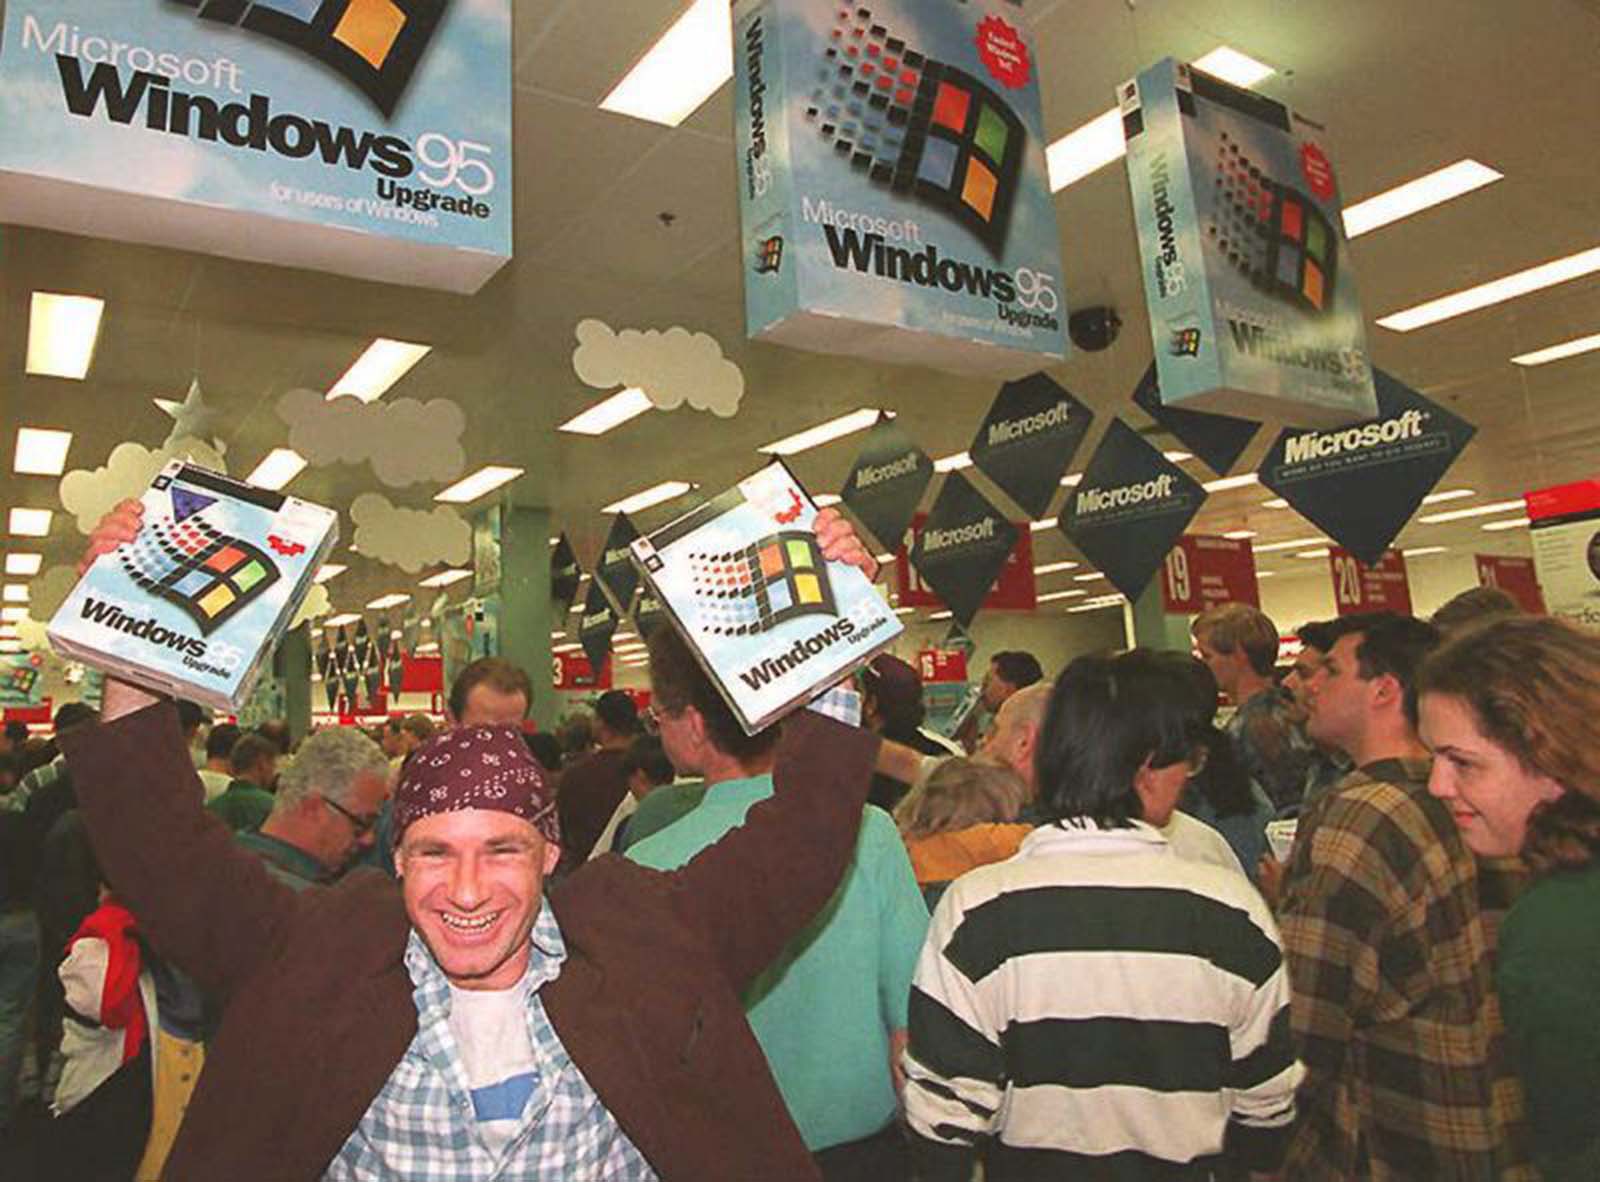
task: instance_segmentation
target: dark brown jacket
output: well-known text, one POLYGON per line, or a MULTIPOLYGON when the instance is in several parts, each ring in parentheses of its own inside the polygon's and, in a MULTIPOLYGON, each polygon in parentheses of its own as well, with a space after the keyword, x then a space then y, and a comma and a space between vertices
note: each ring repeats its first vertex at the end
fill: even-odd
MULTIPOLYGON (((410 928, 397 884, 378 872, 357 871, 336 886, 296 893, 274 880, 203 807, 173 706, 164 703, 63 741, 103 871, 161 951, 222 1001, 225 1014, 167 1168, 167 1182, 317 1180, 357 1124, 414 1037, 417 1021, 403 955, 410 928)), ((613 856, 596 860, 550 891, 569 955, 560 977, 542 990, 545 1007, 567 1050, 622 1128, 664 1180, 812 1179, 817 1176, 744 1017, 740 993, 829 898, 849 860, 877 743, 873 738, 802 710, 785 725, 771 800, 751 810, 747 823, 675 873, 657 873, 613 856)))

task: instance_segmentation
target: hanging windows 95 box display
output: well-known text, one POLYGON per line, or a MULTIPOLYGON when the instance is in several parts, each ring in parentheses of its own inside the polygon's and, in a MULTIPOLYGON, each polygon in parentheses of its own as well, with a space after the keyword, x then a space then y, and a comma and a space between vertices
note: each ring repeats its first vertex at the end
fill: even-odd
POLYGON ((1277 102, 1166 58, 1118 90, 1127 161, 1162 401, 1167 406, 1314 427, 1336 426, 1373 418, 1377 404, 1335 176, 1322 145, 1323 131, 1277 102))
POLYGON ((736 0, 733 17, 737 74, 735 105, 748 329, 751 338, 818 351, 1002 377, 1021 377, 1061 360, 1067 353, 1059 236, 1045 157, 1037 62, 1020 0, 874 0, 868 6, 831 0, 736 0))
POLYGON ((154 690, 233 712, 249 697, 259 674, 312 586, 313 577, 337 539, 338 515, 333 511, 176 461, 170 462, 143 496, 144 521, 138 539, 98 558, 57 611, 47 630, 51 643, 62 654, 154 690))
POLYGON ((753 734, 797 705, 817 696, 888 645, 904 631, 896 615, 859 568, 823 559, 813 527, 817 509, 784 464, 776 462, 658 531, 632 543, 632 554, 643 576, 746 731, 753 734))

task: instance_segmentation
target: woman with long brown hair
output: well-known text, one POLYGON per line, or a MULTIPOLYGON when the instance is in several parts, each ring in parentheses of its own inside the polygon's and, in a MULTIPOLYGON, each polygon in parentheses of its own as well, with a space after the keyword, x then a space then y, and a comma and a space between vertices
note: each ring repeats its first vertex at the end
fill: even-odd
POLYGON ((1600 1179, 1600 887, 1600 743, 1594 729, 1600 714, 1600 636, 1551 618, 1513 617, 1484 624, 1456 636, 1425 665, 1418 684, 1421 735, 1435 756, 1429 790, 1450 806, 1467 846, 1484 858, 1521 854, 1536 880, 1506 916, 1499 935, 1497 977, 1502 1011, 1528 1099, 1539 1163, 1547 1182, 1600 1179))

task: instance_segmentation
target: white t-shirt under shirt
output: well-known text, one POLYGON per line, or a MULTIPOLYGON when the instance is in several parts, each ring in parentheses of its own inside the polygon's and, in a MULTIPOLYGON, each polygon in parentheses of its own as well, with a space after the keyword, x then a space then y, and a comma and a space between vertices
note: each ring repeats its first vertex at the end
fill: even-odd
POLYGON ((480 1135, 496 1159, 502 1156, 522 1126, 524 1113, 537 1080, 537 1064, 528 1032, 526 981, 510 989, 494 991, 461 990, 451 986, 450 1026, 462 1058, 480 1135))

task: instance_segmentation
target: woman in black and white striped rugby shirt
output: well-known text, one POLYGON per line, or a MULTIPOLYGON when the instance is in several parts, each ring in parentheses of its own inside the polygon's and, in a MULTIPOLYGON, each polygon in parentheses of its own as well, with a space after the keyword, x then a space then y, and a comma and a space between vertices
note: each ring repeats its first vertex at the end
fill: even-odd
POLYGON ((989 1182, 1046 1179, 1205 1180, 1226 1169, 1271 1178, 1281 1159, 1302 1071, 1291 1046, 1288 985, 1279 937, 1264 901, 1241 875, 1177 857, 1160 834, 1201 755, 1202 719, 1189 683, 1188 656, 1135 651, 1112 657, 1081 658, 1067 667, 1052 693, 1037 753, 1039 805, 1054 820, 1035 829, 1014 859, 976 870, 956 881, 936 909, 911 996, 906 1102, 919 1178, 966 1182, 981 1155, 989 1182))

